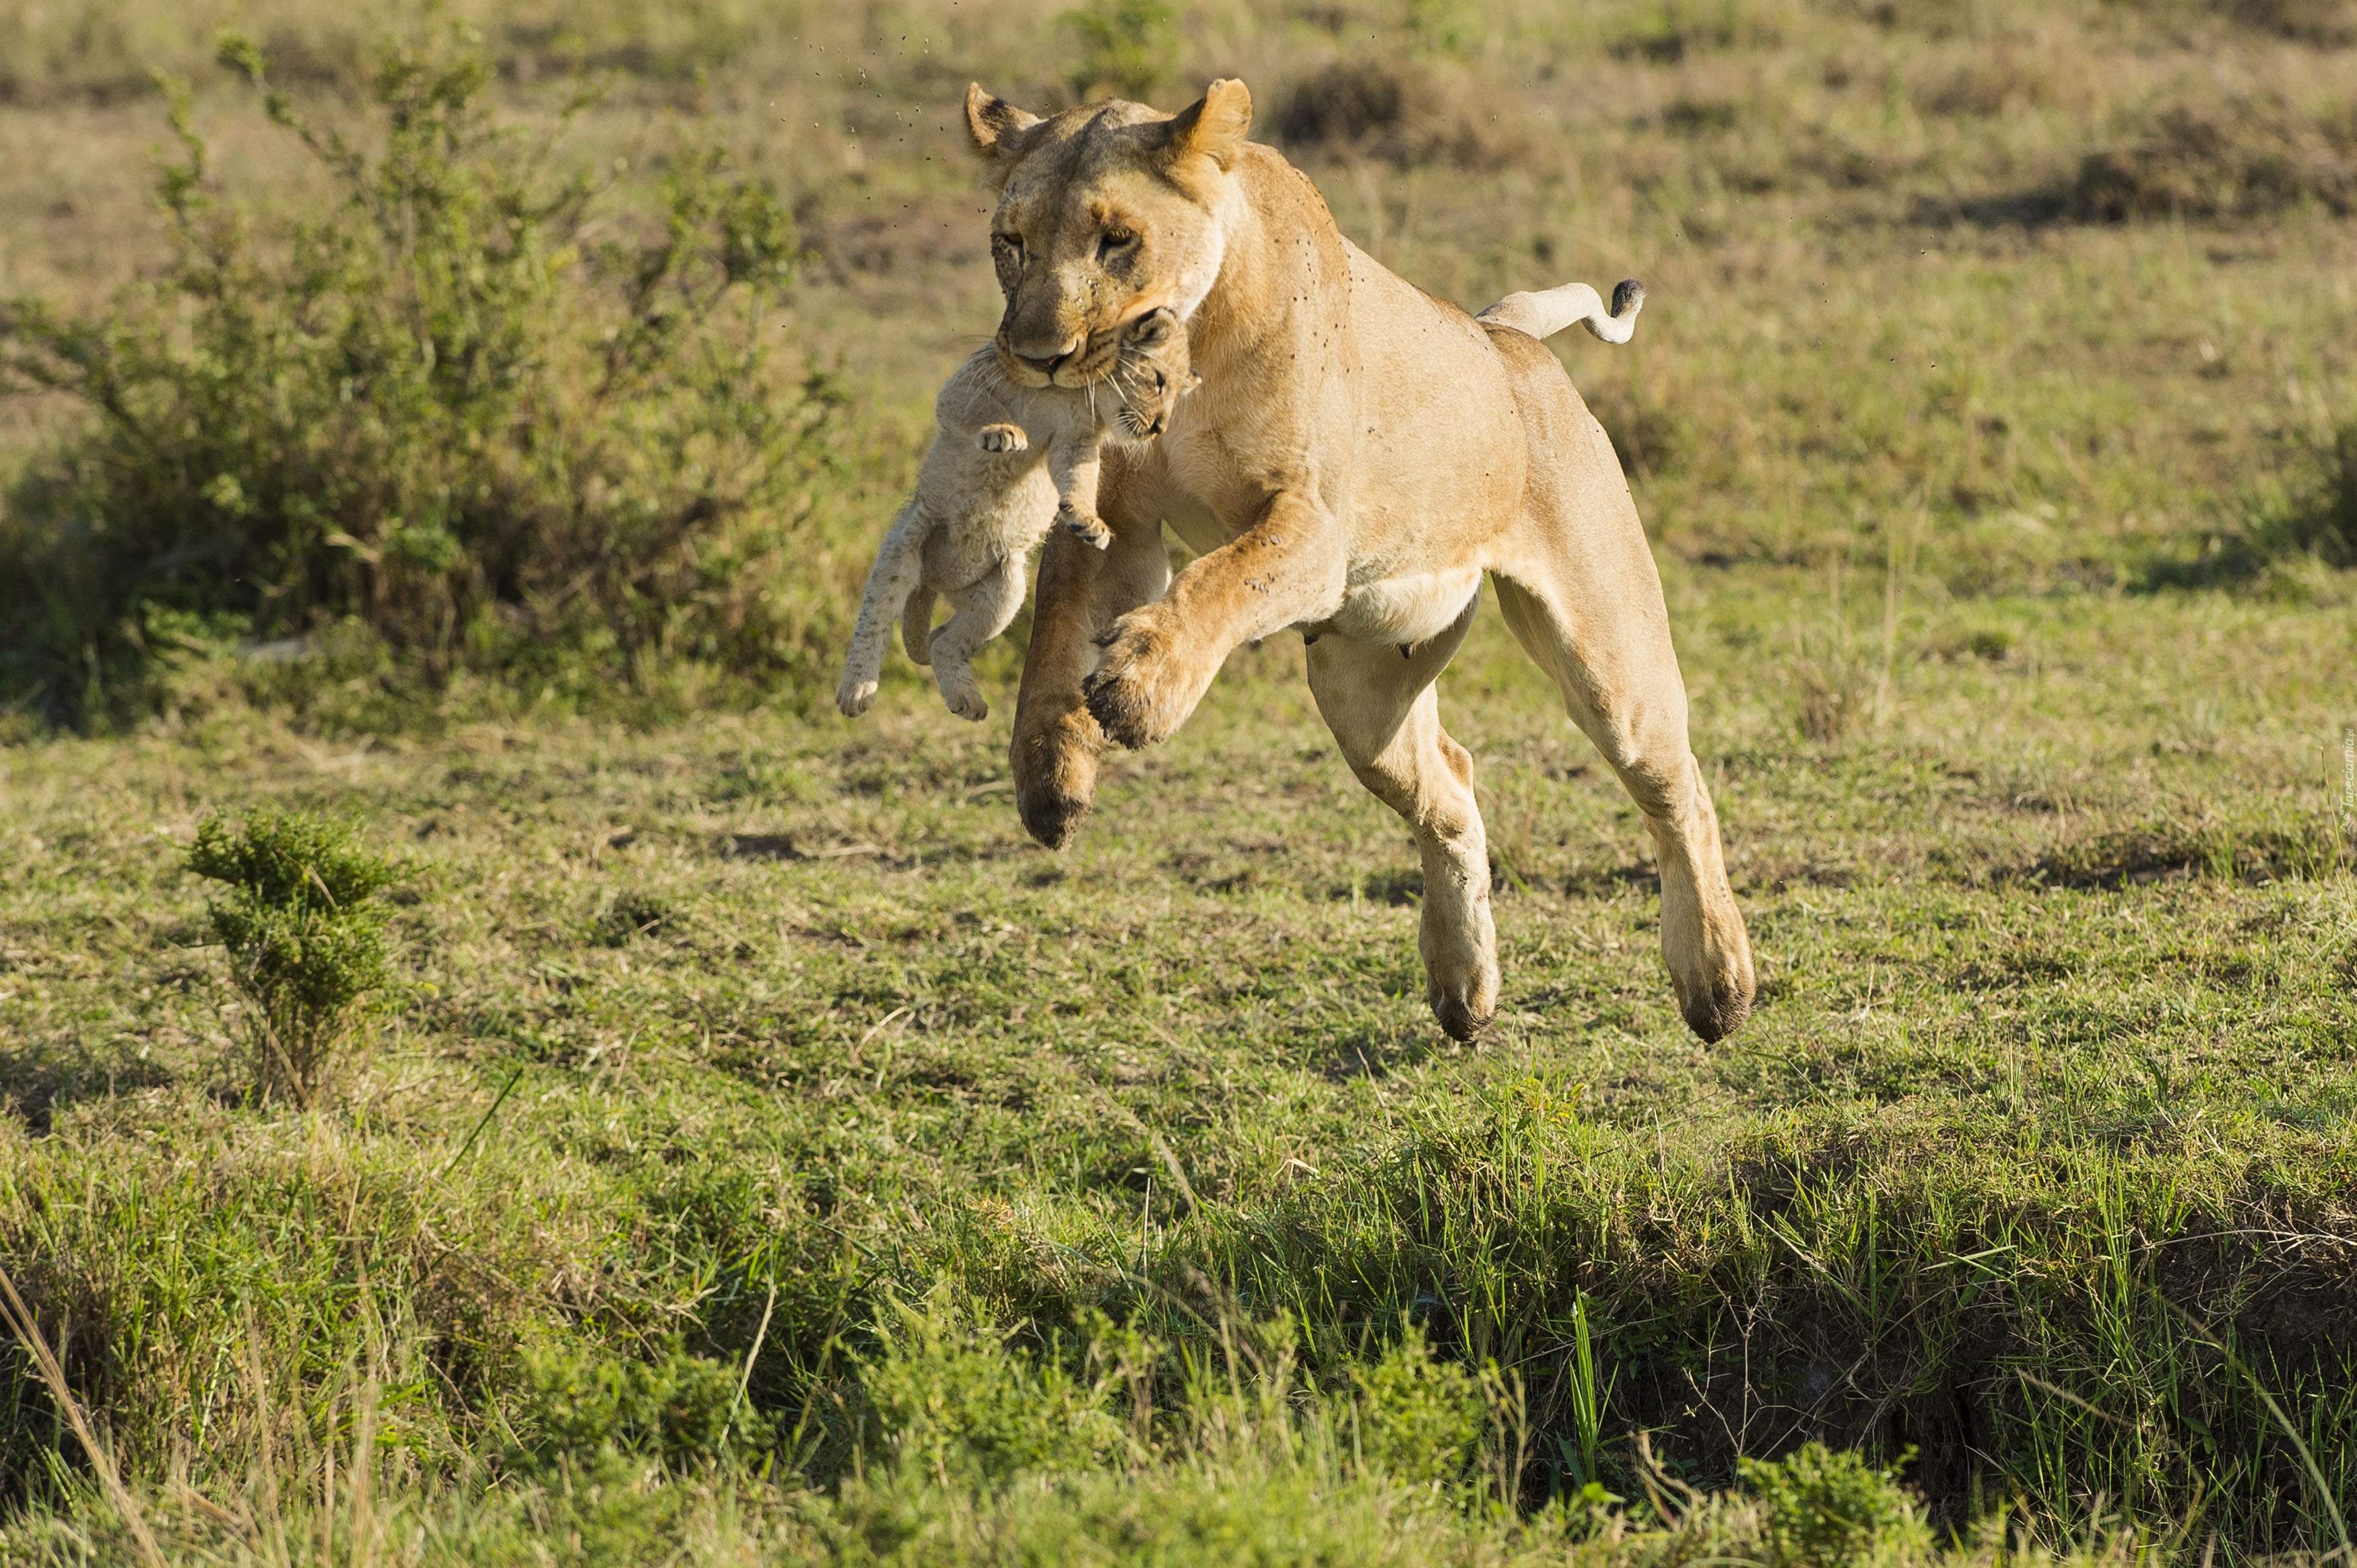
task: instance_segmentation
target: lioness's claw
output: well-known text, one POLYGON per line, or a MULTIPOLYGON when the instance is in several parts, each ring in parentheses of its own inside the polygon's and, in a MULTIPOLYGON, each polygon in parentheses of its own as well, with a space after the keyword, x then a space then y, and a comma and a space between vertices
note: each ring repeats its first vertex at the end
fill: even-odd
POLYGON ((1431 1005, 1438 1025, 1448 1037, 1461 1043, 1470 1043, 1476 1040, 1488 1026, 1491 1015, 1489 1012, 1478 1011, 1463 1000, 1452 997, 1440 997, 1433 1000, 1431 1005))
POLYGON ((1153 615, 1157 606, 1126 615, 1095 641, 1104 651, 1095 671, 1082 682, 1086 707, 1108 738, 1127 748, 1139 749, 1165 739, 1179 726, 1200 699, 1210 677, 1189 671, 1168 635, 1160 629, 1153 615))

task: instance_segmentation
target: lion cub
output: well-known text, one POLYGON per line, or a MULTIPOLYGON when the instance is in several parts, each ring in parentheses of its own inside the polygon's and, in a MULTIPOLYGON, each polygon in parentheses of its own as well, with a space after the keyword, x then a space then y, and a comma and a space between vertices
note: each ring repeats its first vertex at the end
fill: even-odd
POLYGON ((972 657, 1008 626, 1023 602, 1028 553, 1057 521, 1101 550, 1112 537, 1095 510, 1101 439, 1109 433, 1139 443, 1161 434, 1178 396, 1194 384, 1184 332, 1175 314, 1164 307, 1138 318, 1124 339, 1108 382, 1118 398, 1112 432, 1099 406, 1099 387, 1021 389, 1006 380, 990 348, 977 352, 945 383, 936 402, 937 435, 921 466, 914 494, 888 531, 871 572, 837 695, 837 707, 848 717, 866 713, 876 696, 889 625, 899 618, 910 658, 931 665, 950 711, 976 722, 989 712, 971 671, 972 657), (948 598, 955 613, 939 629, 930 629, 934 595, 948 598))

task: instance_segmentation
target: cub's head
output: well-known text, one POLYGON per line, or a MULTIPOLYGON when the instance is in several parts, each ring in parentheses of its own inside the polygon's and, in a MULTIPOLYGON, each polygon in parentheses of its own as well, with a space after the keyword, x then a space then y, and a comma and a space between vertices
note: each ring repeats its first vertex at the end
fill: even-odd
POLYGON ((1125 101, 1082 106, 1043 120, 973 86, 966 105, 970 135, 1000 194, 992 226, 992 251, 1006 305, 995 342, 1001 366, 1018 385, 1081 387, 1112 373, 1127 325, 1160 307, 1187 317, 1210 290, 1223 256, 1231 175, 1251 120, 1251 95, 1241 81, 1221 81, 1175 117, 1125 101))
POLYGON ((1174 311, 1163 306, 1136 319, 1121 336, 1109 378, 1121 401, 1114 428, 1117 435, 1137 443, 1161 435, 1178 398, 1200 379, 1191 371, 1186 331, 1174 311))

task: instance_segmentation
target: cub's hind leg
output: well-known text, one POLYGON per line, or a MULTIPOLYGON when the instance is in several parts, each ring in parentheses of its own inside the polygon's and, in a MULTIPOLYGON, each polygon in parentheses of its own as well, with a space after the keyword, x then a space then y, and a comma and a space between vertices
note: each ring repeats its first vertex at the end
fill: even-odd
POLYGON ((1024 555, 1006 557, 970 586, 947 594, 955 613, 931 635, 929 653, 943 699, 952 712, 971 721, 981 721, 990 710, 974 676, 970 662, 979 650, 1006 629, 1020 608, 1025 596, 1024 555))

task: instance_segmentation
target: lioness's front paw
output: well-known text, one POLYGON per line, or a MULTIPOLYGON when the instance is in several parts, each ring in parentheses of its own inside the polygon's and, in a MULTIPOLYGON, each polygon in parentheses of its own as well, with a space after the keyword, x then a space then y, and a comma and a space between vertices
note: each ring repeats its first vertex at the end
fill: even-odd
POLYGON ((879 690, 879 682, 874 679, 856 681, 846 678, 838 687, 835 700, 839 710, 845 717, 857 717, 869 710, 879 690))
POLYGON ((1028 435, 1022 428, 1011 424, 996 424, 983 427, 977 434, 977 442, 982 450, 994 453, 1021 452, 1027 449, 1028 445, 1028 435))
POLYGON ((1060 508, 1058 521, 1072 534, 1093 548, 1102 551, 1108 548, 1113 537, 1111 531, 1100 518, 1068 506, 1060 508))
POLYGON ((1027 728, 1025 710, 1018 704, 1016 733, 1011 751, 1018 811, 1028 832, 1046 848, 1057 852, 1068 847, 1091 808, 1097 777, 1097 759, 1104 740, 1094 719, 1083 707, 1059 714, 1042 725, 1035 714, 1027 728))
POLYGON ((1165 624, 1159 605, 1148 606, 1124 616, 1096 641, 1103 650, 1097 668, 1082 684, 1087 708, 1107 737, 1128 748, 1138 749, 1168 738, 1192 711, 1217 669, 1195 670, 1165 624))

